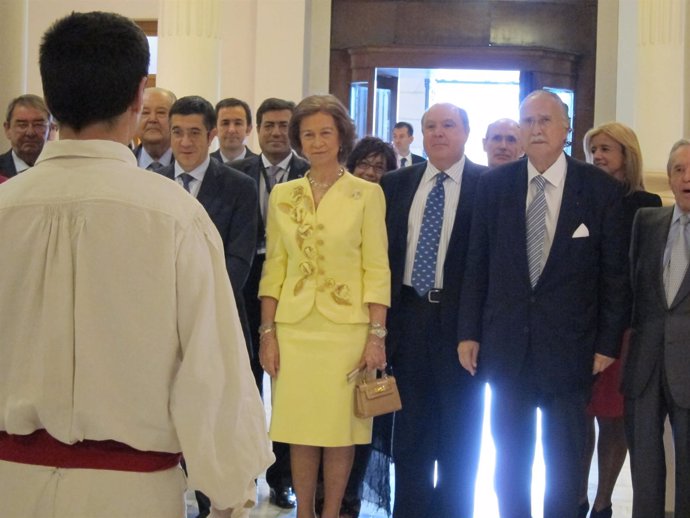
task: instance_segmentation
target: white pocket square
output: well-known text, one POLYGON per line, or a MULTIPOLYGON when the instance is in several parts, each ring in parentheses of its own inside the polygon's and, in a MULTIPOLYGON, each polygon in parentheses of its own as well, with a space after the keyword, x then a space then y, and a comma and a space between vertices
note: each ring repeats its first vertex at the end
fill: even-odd
POLYGON ((572 238, 579 238, 588 237, 589 233, 588 229, 584 223, 581 223, 577 228, 574 233, 573 232, 572 238))

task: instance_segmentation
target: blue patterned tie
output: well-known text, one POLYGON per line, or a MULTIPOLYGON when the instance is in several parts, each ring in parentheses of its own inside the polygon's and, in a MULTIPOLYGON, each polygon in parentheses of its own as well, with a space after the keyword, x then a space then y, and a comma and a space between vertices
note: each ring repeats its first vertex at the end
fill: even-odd
POLYGON ((541 273, 541 264, 543 253, 543 248, 546 226, 545 215, 546 217, 546 202, 544 190, 545 186, 545 180, 542 175, 538 175, 531 180, 536 186, 537 190, 533 199, 527 210, 526 216, 527 254, 530 280, 532 288, 536 285, 541 273))
POLYGON ((429 193, 425 205, 414 261, 411 280, 412 286, 421 297, 435 286, 435 281, 438 250, 442 228, 445 198, 445 192, 443 183, 448 176, 444 171, 436 174, 436 183, 429 193))
POLYGON ((190 184, 192 180, 194 180, 193 176, 187 173, 183 173, 178 176, 182 179, 184 189, 188 192, 192 192, 190 190, 190 184))

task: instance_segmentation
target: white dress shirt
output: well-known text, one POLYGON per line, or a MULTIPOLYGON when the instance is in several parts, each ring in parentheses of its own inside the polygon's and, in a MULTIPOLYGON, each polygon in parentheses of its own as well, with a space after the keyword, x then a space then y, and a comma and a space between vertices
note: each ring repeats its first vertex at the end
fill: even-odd
POLYGON ((35 167, 4 184, 0 190, 0 234, 9 246, 0 247, 0 330, 0 430, 23 436, 41 428, 60 441, 70 444, 86 439, 119 441, 142 451, 183 452, 187 463, 190 487, 202 490, 219 509, 244 504, 257 476, 272 462, 264 411, 252 376, 234 298, 227 273, 221 237, 201 205, 160 174, 142 174, 130 149, 116 142, 63 140, 47 143, 35 167))
MULTIPOLYGON (((435 288, 443 289, 443 269, 448 245, 454 224, 459 201, 463 170, 465 163, 465 156, 444 172, 450 177, 444 181, 444 215, 437 257, 435 288)), ((425 207, 428 195, 435 183, 435 177, 439 170, 431 162, 427 162, 426 168, 414 197, 408 217, 408 226, 406 256, 403 284, 410 286, 415 255, 425 207)))
MULTIPOLYGON (((567 163, 564 152, 559 157, 542 175, 546 181, 544 190, 546 202, 546 213, 545 232, 541 265, 540 271, 542 272, 547 259, 552 245, 560 211, 567 170, 567 163)), ((528 159, 528 187, 527 192, 526 207, 528 207, 536 193, 536 186, 532 183, 532 179, 536 176, 540 174, 528 159)))
POLYGON ((30 166, 17 155, 13 149, 12 152, 12 156, 16 172, 18 174, 30 168, 32 166, 30 166))
POLYGON ((157 161, 163 166, 169 165, 172 161, 172 148, 169 147, 158 160, 156 160, 150 156, 143 146, 142 146, 140 150, 140 154, 138 160, 138 164, 140 168, 147 169, 152 163, 157 161))
POLYGON ((193 177, 189 184, 189 193, 196 198, 198 195, 202 182, 204 178, 210 162, 210 156, 207 156, 204 162, 191 171, 188 172, 183 169, 177 161, 175 161, 174 172, 176 182, 184 188, 184 184, 180 176, 185 173, 186 173, 193 177))

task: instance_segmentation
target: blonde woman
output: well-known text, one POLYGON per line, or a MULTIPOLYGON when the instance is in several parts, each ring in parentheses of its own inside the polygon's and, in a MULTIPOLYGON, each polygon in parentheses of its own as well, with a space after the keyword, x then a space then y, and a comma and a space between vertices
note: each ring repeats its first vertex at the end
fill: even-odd
MULTIPOLYGON (((593 387, 591 400, 588 406, 588 426, 582 479, 579 518, 586 517, 589 506, 587 495, 588 477, 595 444, 594 419, 596 418, 599 429, 599 435, 597 444, 599 477, 596 496, 589 518, 610 518, 612 514, 611 497, 617 479, 627 454, 627 448, 623 420, 623 397, 618 388, 622 362, 618 360, 597 377, 593 387)), ((661 207, 661 197, 644 190, 641 153, 638 139, 632 129, 618 122, 610 122, 589 130, 584 137, 584 149, 587 161, 597 166, 625 185, 624 210, 628 239, 636 211, 642 207, 661 207)), ((627 352, 628 333, 625 333, 621 355, 627 352)))

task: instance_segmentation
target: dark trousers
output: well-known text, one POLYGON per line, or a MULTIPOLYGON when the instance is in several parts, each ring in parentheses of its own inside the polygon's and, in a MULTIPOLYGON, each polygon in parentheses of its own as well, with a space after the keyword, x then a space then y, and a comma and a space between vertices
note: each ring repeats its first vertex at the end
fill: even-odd
POLYGON ((645 389, 639 397, 625 399, 625 420, 626 434, 631 457, 631 466, 633 490, 633 518, 664 518, 665 512, 666 466, 663 439, 665 418, 669 417, 673 434, 676 467, 675 494, 675 518, 690 518, 690 410, 679 406, 673 401, 663 367, 657 365, 645 389))
POLYGON ((395 465, 395 491, 394 518, 438 517, 443 518, 472 518, 474 511, 474 491, 480 452, 484 386, 461 368, 456 351, 457 343, 445 343, 440 337, 441 324, 439 306, 407 292, 398 310, 400 313, 395 320, 397 328, 396 352, 391 359, 399 387, 403 408, 395 416, 393 438, 393 457, 395 465), (438 465, 438 481, 434 488, 434 462, 438 465))
POLYGON ((501 518, 529 518, 531 514, 531 479, 536 437, 536 409, 540 407, 542 414, 542 441, 546 473, 544 503, 544 518, 575 518, 577 514, 582 451, 584 447, 585 425, 585 408, 588 395, 586 389, 562 394, 541 394, 537 390, 519 386, 503 386, 492 382, 491 427, 496 450, 495 485, 501 518))

